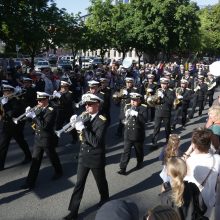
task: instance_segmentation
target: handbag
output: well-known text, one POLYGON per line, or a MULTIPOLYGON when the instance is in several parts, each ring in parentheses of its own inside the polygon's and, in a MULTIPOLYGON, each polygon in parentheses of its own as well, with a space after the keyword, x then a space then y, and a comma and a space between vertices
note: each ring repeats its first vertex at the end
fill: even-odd
POLYGON ((191 192, 193 196, 193 201, 194 209, 193 213, 192 220, 207 220, 209 219, 205 216, 203 215, 206 213, 207 209, 207 207, 203 199, 201 192, 204 187, 205 183, 206 183, 208 178, 212 172, 215 164, 215 158, 213 155, 213 164, 208 174, 201 184, 197 187, 195 184, 191 183, 191 192))

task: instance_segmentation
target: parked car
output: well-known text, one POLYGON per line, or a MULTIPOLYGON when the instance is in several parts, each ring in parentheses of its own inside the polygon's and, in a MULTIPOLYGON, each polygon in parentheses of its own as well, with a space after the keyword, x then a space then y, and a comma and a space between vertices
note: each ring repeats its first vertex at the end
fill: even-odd
POLYGON ((52 65, 56 65, 58 58, 55 54, 50 54, 48 58, 49 63, 52 65))
POLYGON ((57 63, 57 69, 63 71, 68 70, 72 70, 72 65, 70 61, 68 60, 59 60, 57 63))
POLYGON ((50 68, 50 65, 48 61, 38 61, 36 65, 35 64, 35 69, 36 71, 40 71, 45 68, 50 68))
POLYGON ((61 60, 67 60, 71 62, 73 62, 74 59, 73 56, 67 56, 69 55, 65 56, 62 56, 61 60))
POLYGON ((91 62, 92 67, 93 66, 97 66, 101 64, 102 64, 102 62, 101 58, 94 58, 91 62))
POLYGON ((88 58, 81 58, 82 60, 82 68, 87 68, 91 67, 91 62, 92 60, 88 58))

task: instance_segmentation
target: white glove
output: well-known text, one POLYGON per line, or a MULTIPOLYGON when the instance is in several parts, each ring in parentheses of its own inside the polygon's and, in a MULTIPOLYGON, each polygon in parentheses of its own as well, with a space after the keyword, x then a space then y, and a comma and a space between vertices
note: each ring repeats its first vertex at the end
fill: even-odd
POLYGON ((72 124, 76 122, 77 115, 76 114, 72 116, 71 115, 70 122, 72 124))
POLYGON ((57 92, 56 89, 53 93, 53 97, 56 98, 56 97, 58 98, 62 97, 61 96, 60 92, 57 92))
POLYGON ((147 92, 151 93, 149 92, 153 92, 153 89, 149 88, 148 87, 147 92))
POLYGON ((128 91, 127 90, 123 90, 122 93, 124 95, 128 95, 128 91))
POLYGON ((30 112, 31 108, 29 105, 25 110, 25 114, 26 113, 30 112))
POLYGON ((148 99, 147 98, 147 95, 144 95, 144 100, 148 99))
POLYGON ((15 88, 15 93, 21 93, 22 91, 21 87, 17 86, 15 88))
POLYGON ((138 116, 138 112, 134 110, 131 110, 130 115, 133 116, 137 117, 138 116))
POLYGON ((162 91, 158 91, 158 96, 162 98, 164 97, 164 95, 162 91))
POLYGON ((147 98, 147 102, 148 102, 152 101, 152 97, 151 96, 147 98))
POLYGON ((177 98, 178 99, 183 99, 183 96, 182 95, 178 95, 177 98))
POLYGON ((130 115, 131 109, 127 109, 125 113, 125 117, 128 117, 130 115))
POLYGON ((9 98, 5 97, 1 99, 1 104, 4 105, 8 103, 8 99, 9 98))
POLYGON ((79 121, 75 123, 75 127, 77 131, 82 131, 85 127, 82 121, 79 121))
POLYGON ((31 111, 32 112, 28 112, 25 114, 27 118, 32 118, 32 119, 36 117, 36 116, 35 112, 31 111))

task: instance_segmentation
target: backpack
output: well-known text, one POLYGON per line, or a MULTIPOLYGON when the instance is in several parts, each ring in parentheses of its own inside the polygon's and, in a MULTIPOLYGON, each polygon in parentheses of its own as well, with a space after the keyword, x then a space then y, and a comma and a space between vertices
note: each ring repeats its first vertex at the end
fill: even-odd
POLYGON ((198 187, 193 183, 185 182, 185 188, 187 191, 186 195, 190 197, 185 200, 191 199, 190 200, 192 201, 186 201, 184 205, 181 207, 177 207, 172 200, 172 189, 170 185, 170 183, 165 183, 165 191, 159 194, 161 205, 166 205, 171 207, 175 209, 179 214, 182 220, 186 220, 186 215, 190 217, 189 219, 192 220, 207 220, 209 219, 203 215, 207 212, 207 207, 203 199, 200 191, 198 187), (191 213, 187 213, 190 209, 190 205, 192 206, 191 211, 192 209, 191 213))

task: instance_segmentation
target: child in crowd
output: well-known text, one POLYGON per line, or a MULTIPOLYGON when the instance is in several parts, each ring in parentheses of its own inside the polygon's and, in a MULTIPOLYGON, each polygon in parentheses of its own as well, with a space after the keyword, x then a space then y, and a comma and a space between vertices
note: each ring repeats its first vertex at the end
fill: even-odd
MULTIPOLYGON (((179 152, 180 138, 181 137, 176 134, 170 134, 167 146, 164 148, 163 149, 159 157, 159 159, 163 161, 163 168, 160 174, 160 176, 165 184, 170 181, 170 179, 167 174, 166 166, 167 162, 171 157, 175 156, 179 156, 179 152)), ((162 186, 162 192, 164 189, 164 183, 162 186)))

